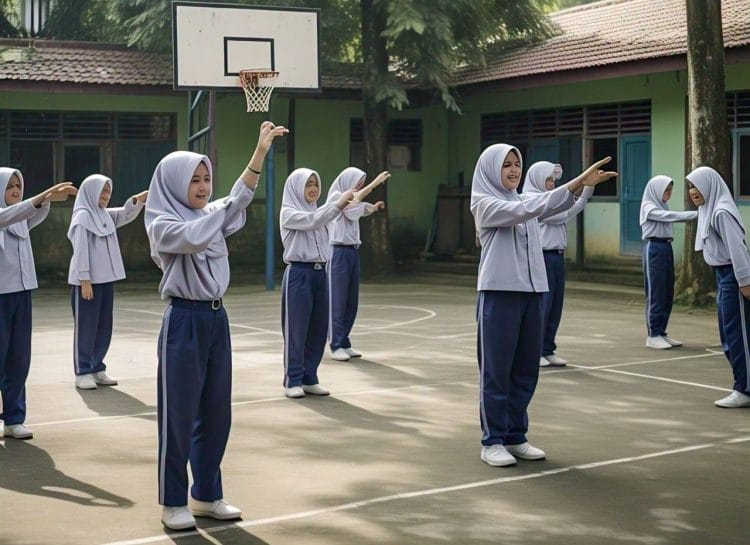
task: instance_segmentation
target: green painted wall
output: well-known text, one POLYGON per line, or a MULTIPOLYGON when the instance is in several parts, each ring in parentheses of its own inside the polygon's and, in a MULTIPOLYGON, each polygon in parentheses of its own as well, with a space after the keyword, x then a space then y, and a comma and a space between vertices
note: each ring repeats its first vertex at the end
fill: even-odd
MULTIPOLYGON (((684 169, 686 72, 668 73, 494 93, 490 95, 464 97, 461 102, 462 114, 448 113, 440 104, 388 113, 393 118, 421 118, 423 123, 421 171, 394 170, 388 184, 389 198, 388 209, 396 252, 413 255, 424 243, 431 224, 437 186, 444 183, 457 186, 460 175, 469 184, 480 149, 480 118, 482 114, 516 110, 552 108, 650 99, 652 103, 652 172, 670 175, 676 182, 671 204, 672 209, 682 209, 684 196, 684 169)), ((351 118, 362 116, 361 102, 354 100, 334 100, 312 97, 296 100, 295 133, 295 165, 313 168, 321 174, 325 193, 339 171, 349 165, 349 126, 351 118)), ((187 139, 186 96, 142 96, 0 92, 0 108, 29 110, 171 112, 177 116, 177 149, 185 149, 187 139)), ((217 102, 217 138, 218 158, 215 196, 224 196, 245 167, 257 140, 258 128, 265 115, 246 113, 242 94, 234 93, 220 95, 217 102)), ((584 224, 585 233, 585 256, 588 261, 617 258, 620 246, 620 203, 594 199, 586 208, 584 224)), ((39 269, 53 272, 64 280, 70 252, 64 233, 69 220, 70 204, 56 206, 47 222, 35 230, 33 240, 39 269)), ((249 209, 247 227, 230 239, 234 263, 260 265, 264 258, 266 181, 263 177, 255 202, 249 209)), ((122 230, 120 236, 127 265, 133 268, 151 267, 141 222, 137 221, 122 230)), ((275 217, 279 210, 283 186, 288 170, 287 141, 275 146, 275 217)), ((750 90, 750 72, 745 65, 729 65, 727 69, 727 90, 750 90)), ((274 99, 271 117, 276 123, 288 124, 289 100, 280 96, 274 99)), ((682 258, 684 228, 679 224, 676 229, 676 258, 682 258)), ((569 257, 575 254, 576 228, 574 221, 569 227, 569 257)), ((744 218, 750 225, 750 200, 740 206, 744 218)), ((278 233, 273 234, 280 252, 278 233)))
MULTIPOLYGON (((68 111, 143 112, 176 113, 177 147, 183 149, 187 138, 187 100, 183 95, 159 96, 64 93, 0 92, 0 109, 68 111)), ((32 231, 32 242, 37 269, 41 275, 56 279, 62 283, 66 282, 71 250, 70 244, 65 235, 69 224, 72 207, 72 198, 66 203, 55 203, 47 220, 32 231)), ((141 217, 117 231, 127 269, 150 269, 154 267, 149 257, 147 241, 141 217)), ((150 181, 145 179, 145 190, 150 181)), ((40 158, 40 160, 52 160, 52 158, 40 158)), ((71 180, 78 184, 82 180, 71 180)), ((118 206, 123 203, 111 203, 118 206)))
MULTIPOLYGON (((437 184, 447 183, 448 161, 447 114, 441 105, 389 113, 392 118, 421 118, 423 122, 423 137, 421 170, 413 172, 395 168, 388 183, 388 210, 395 250, 399 252, 412 252, 424 245, 432 217, 437 184)), ((322 178, 324 198, 330 185, 340 171, 349 166, 350 119, 363 117, 361 102, 349 100, 326 100, 311 97, 295 100, 295 168, 306 167, 318 171, 322 178)), ((227 190, 247 163, 257 140, 258 128, 264 117, 259 114, 247 114, 244 110, 244 98, 237 94, 224 96, 218 102, 218 116, 219 196, 227 190)), ((250 239, 262 242, 265 217, 266 182, 264 176, 256 196, 260 205, 250 205, 248 227, 236 235, 237 244, 247 248, 259 259, 263 258, 263 247, 250 239)), ((285 180, 288 172, 287 142, 281 141, 275 148, 275 210, 278 215, 285 180)), ((281 97, 273 99, 271 119, 278 124, 289 124, 289 101, 281 97)), ((281 250, 278 235, 275 234, 277 250, 281 250)), ((368 173, 370 180, 378 173, 368 173)))

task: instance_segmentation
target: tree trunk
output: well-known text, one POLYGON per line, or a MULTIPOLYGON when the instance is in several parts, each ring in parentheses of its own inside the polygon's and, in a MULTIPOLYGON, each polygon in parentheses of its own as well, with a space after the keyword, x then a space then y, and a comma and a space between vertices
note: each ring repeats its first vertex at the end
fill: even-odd
MULTIPOLYGON (((687 25, 688 103, 688 131, 686 161, 686 170, 691 171, 699 166, 710 166, 719 172, 725 180, 732 180, 729 155, 729 135, 726 112, 725 81, 725 64, 720 0, 686 0, 687 25)), ((676 287, 677 301, 690 306, 708 304, 711 299, 707 293, 715 289, 710 269, 706 266, 701 254, 694 251, 696 222, 689 222, 686 229, 684 255, 676 287)), ((685 209, 695 209, 686 190, 685 195, 685 209)))
MULTIPOLYGON (((370 180, 382 171, 387 169, 387 104, 376 99, 377 86, 388 73, 388 57, 385 40, 381 35, 386 26, 383 14, 375 5, 375 0, 361 0, 362 26, 362 47, 364 71, 363 75, 364 137, 364 168, 370 180)), ((393 259, 391 249, 388 215, 388 207, 362 221, 362 246, 363 274, 367 276, 390 274, 393 270, 393 259)), ((381 200, 387 204, 387 184, 383 184, 371 194, 370 202, 381 200)))

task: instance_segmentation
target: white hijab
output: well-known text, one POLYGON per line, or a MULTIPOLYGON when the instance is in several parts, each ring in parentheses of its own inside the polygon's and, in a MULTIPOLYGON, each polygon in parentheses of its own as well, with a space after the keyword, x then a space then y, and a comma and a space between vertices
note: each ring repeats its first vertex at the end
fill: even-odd
POLYGON ((654 210, 668 210, 668 203, 663 201, 663 195, 669 185, 673 183, 672 179, 664 175, 658 175, 651 178, 648 182, 645 188, 640 209, 639 222, 642 227, 647 222, 649 213, 654 210))
MULTIPOLYGON (((210 205, 200 209, 191 208, 188 201, 190 183, 196 169, 202 161, 207 168, 213 184, 212 166, 208 156, 186 151, 176 151, 165 156, 156 167, 149 188, 148 198, 146 203, 144 220, 150 243, 151 257, 161 269, 165 259, 156 249, 151 229, 156 220, 182 222, 198 219, 210 213, 210 205)), ((191 254, 198 259, 204 260, 208 257, 221 257, 229 255, 223 235, 219 231, 205 251, 191 254)))
POLYGON ((721 176, 713 168, 703 166, 695 169, 685 177, 698 189, 706 202, 698 208, 698 219, 695 244, 695 251, 703 250, 705 240, 709 237, 709 229, 720 211, 726 211, 737 221, 744 234, 745 230, 739 211, 728 187, 721 176))
POLYGON ((555 180, 559 179, 562 175, 562 166, 546 161, 539 161, 531 165, 528 170, 524 181, 524 185, 522 193, 527 194, 533 194, 544 193, 547 191, 546 186, 546 180, 551 177, 555 180))
POLYGON ((341 195, 343 193, 353 188, 355 185, 366 177, 366 173, 360 169, 355 167, 346 167, 337 177, 334 181, 329 190, 326 202, 327 205, 337 200, 341 195))
MULTIPOLYGON (((480 155, 473 174, 470 207, 472 208, 484 198, 489 197, 510 201, 517 201, 522 200, 516 189, 509 190, 504 187, 501 181, 501 172, 502 166, 508 154, 513 150, 516 154, 522 169, 523 164, 521 153, 516 147, 505 144, 494 144, 485 149, 480 155)), ((526 235, 528 221, 515 226, 520 234, 526 235)))
POLYGON ((102 190, 108 183, 111 191, 113 187, 111 179, 99 174, 89 176, 82 182, 75 199, 70 225, 67 234, 69 240, 73 241, 73 230, 75 226, 80 225, 97 236, 104 237, 111 235, 117 230, 113 220, 108 213, 106 209, 99 206, 99 201, 102 190))
MULTIPOLYGON (((2 187, 2 194, 0 202, 3 209, 9 206, 5 200, 5 192, 13 174, 17 176, 21 185, 21 200, 23 200, 24 182, 21 172, 15 169, 4 167, 0 167, 0 187, 2 187)), ((25 239, 29 237, 28 222, 24 220, 8 226, 4 229, 0 229, 0 249, 4 250, 5 236, 6 231, 19 238, 25 239)))

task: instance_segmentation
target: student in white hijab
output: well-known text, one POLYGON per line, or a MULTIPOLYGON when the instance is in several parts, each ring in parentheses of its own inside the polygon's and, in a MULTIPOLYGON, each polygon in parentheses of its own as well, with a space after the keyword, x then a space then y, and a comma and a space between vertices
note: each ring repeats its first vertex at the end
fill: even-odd
POLYGON ((74 350, 73 356, 76 387, 80 389, 97 389, 97 385, 115 386, 118 382, 106 372, 107 367, 104 361, 111 342, 113 319, 114 282, 125 279, 126 275, 119 245, 116 229, 133 221, 143 208, 148 192, 144 191, 127 199, 123 207, 108 208, 113 188, 112 180, 100 174, 89 175, 82 183, 75 202, 67 235, 73 247, 73 254, 70 262, 68 282, 71 286, 71 303, 74 321, 74 350))
POLYGON ((354 194, 353 189, 344 190, 337 199, 318 207, 317 201, 321 193, 321 184, 318 172, 305 168, 298 168, 290 174, 285 183, 280 214, 280 230, 282 243, 284 248, 283 259, 287 265, 282 280, 281 318, 284 341, 284 394, 290 398, 302 398, 307 394, 323 396, 329 395, 330 391, 319 383, 317 372, 325 348, 329 311, 326 266, 331 254, 328 225, 342 214, 342 210, 350 203, 354 194))
POLYGON ((699 214, 695 211, 669 211, 668 201, 671 197, 673 188, 673 179, 663 175, 657 175, 650 179, 644 190, 639 217, 644 242, 643 255, 644 284, 646 296, 646 317, 647 333, 646 346, 655 349, 669 349, 675 346, 681 346, 683 343, 668 336, 667 327, 672 308, 674 292, 674 259, 671 243, 673 239, 673 223, 691 221, 696 219, 699 214))
POLYGON ((195 527, 195 515, 224 520, 240 519, 241 510, 224 501, 220 465, 226 448, 231 422, 231 391, 232 361, 229 323, 222 299, 230 280, 226 238, 244 226, 247 208, 254 196, 265 157, 274 139, 289 131, 266 120, 261 126, 257 144, 247 167, 238 178, 227 197, 211 201, 214 183, 210 160, 205 155, 182 151, 173 152, 162 159, 155 169, 146 203, 145 222, 152 258, 164 274, 159 289, 162 298, 170 301, 163 318, 158 344, 157 401, 159 447, 158 460, 159 503, 163 506, 161 520, 165 528, 183 530, 195 527), (194 476, 188 502, 188 460, 194 476))
POLYGON ((19 170, 0 166, 0 185, 2 192, 0 203, 0 275, 3 280, 0 286, 0 375, 0 395, 1 399, 0 426, 6 437, 21 439, 32 439, 33 431, 25 426, 26 410, 25 382, 29 372, 31 355, 32 305, 31 291, 38 287, 29 231, 44 221, 49 213, 51 202, 64 200, 77 192, 70 183, 59 184, 27 200, 23 200, 24 178, 19 170))
POLYGON ((533 460, 545 459, 546 453, 527 442, 528 421, 527 408, 533 395, 538 378, 542 339, 542 293, 548 291, 539 226, 537 218, 562 212, 575 204, 574 194, 585 185, 598 185, 617 174, 599 170, 610 158, 597 162, 575 179, 556 189, 522 199, 516 190, 521 180, 522 158, 517 148, 504 144, 495 144, 484 150, 477 161, 473 176, 470 208, 479 232, 481 247, 478 280, 478 360, 480 371, 480 389, 481 459, 491 466, 508 466, 516 463, 516 457, 533 460))
POLYGON ((750 407, 750 386, 748 378, 750 374, 750 320, 750 254, 747 247, 746 232, 741 216, 727 185, 719 174, 710 167, 703 166, 697 168, 687 175, 689 196, 698 209, 698 222, 696 231, 695 250, 702 251, 705 262, 714 269, 717 283, 717 307, 719 332, 724 352, 732 368, 734 379, 732 390, 729 395, 714 402, 716 406, 724 408, 750 407))
MULTIPOLYGON (((329 314, 328 339, 332 359, 345 362, 351 358, 361 357, 361 353, 352 348, 351 341, 349 337, 357 314, 358 306, 360 275, 360 261, 358 251, 361 244, 359 220, 383 209, 385 205, 383 201, 379 201, 374 204, 363 202, 350 205, 330 224, 330 242, 332 250, 328 268, 329 314)), ((363 186, 367 173, 355 167, 347 167, 335 179, 329 190, 326 205, 338 201, 343 191, 363 186)), ((378 176, 382 177, 390 176, 386 170, 378 176)))
MULTIPOLYGON (((565 366, 568 362, 555 354, 557 347, 555 341, 563 310, 565 283, 565 270, 564 253, 567 247, 567 224, 580 213, 593 193, 594 186, 586 186, 576 198, 575 204, 565 211, 550 215, 543 215, 538 218, 549 291, 543 293, 543 317, 542 330, 543 334, 542 355, 539 361, 540 367, 555 366, 565 366)), ((563 173, 561 165, 545 161, 539 161, 530 166, 526 175, 522 196, 526 198, 553 190, 563 173)))

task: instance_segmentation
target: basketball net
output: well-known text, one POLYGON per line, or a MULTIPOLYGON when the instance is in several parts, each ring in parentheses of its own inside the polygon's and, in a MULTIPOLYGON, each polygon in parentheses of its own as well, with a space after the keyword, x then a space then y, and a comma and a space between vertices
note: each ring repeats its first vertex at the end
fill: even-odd
POLYGON ((247 104, 247 112, 268 112, 269 108, 270 100, 274 87, 273 82, 279 73, 275 71, 261 70, 240 70, 239 75, 240 83, 244 91, 247 104), (266 80, 262 84, 260 80, 266 80))

